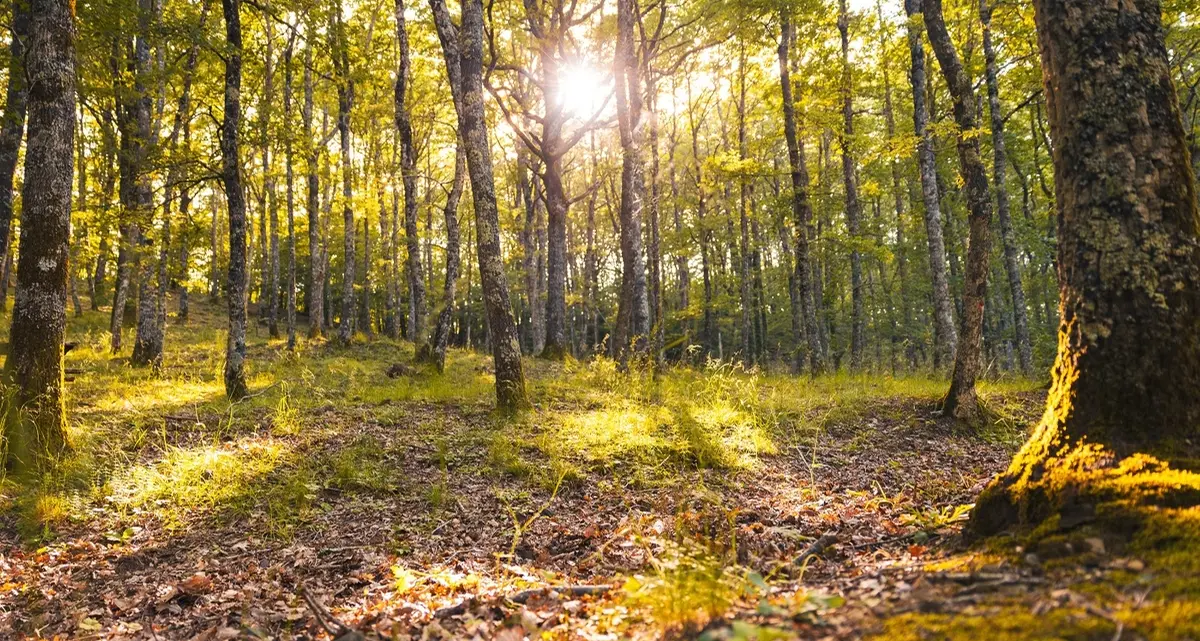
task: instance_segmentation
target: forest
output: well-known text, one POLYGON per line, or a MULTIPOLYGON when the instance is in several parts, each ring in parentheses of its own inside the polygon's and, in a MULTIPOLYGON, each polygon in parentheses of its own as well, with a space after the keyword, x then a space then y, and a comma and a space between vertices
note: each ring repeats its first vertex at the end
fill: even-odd
POLYGON ((0 639, 309 639, 366 640, 535 639, 1200 641, 1200 0, 27 0, 10 0, 0 16, 0 359, 0 639))

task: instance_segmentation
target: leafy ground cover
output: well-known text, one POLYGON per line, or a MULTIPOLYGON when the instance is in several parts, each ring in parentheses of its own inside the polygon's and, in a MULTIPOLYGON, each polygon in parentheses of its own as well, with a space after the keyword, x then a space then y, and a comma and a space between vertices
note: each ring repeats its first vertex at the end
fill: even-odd
POLYGON ((1000 420, 985 434, 958 433, 934 411, 944 382, 920 377, 832 376, 809 380, 711 362, 704 369, 624 374, 608 360, 561 364, 527 361, 535 409, 514 418, 494 416, 488 358, 453 350, 444 377, 411 365, 412 345, 376 338, 345 348, 305 340, 293 355, 260 328, 250 344, 253 398, 231 405, 220 392, 220 309, 194 305, 190 322, 172 327, 164 370, 157 376, 109 354, 100 313, 72 320, 70 411, 75 453, 47 480, 4 478, 0 500, 0 628, 15 638, 192 639, 271 638, 462 638, 1143 639, 1200 639, 1200 510, 1157 508, 1137 530, 1119 538, 1087 518, 969 545, 958 534, 971 502, 988 478, 1002 470, 1038 413, 1045 393, 1037 381, 1001 381, 982 388, 1000 420))

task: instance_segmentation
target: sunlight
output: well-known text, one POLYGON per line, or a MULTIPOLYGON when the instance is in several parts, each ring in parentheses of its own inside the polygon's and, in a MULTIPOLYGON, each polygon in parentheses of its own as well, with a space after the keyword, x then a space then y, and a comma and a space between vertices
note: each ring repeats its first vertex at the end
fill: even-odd
POLYGON ((581 119, 588 119, 601 109, 612 89, 612 80, 594 67, 581 63, 577 63, 561 69, 558 101, 568 115, 581 119))

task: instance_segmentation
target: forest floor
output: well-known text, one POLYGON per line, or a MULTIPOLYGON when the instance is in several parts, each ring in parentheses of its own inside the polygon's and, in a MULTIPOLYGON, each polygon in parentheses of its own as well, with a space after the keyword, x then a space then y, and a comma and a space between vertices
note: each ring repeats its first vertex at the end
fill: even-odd
POLYGON ((714 364, 703 370, 670 370, 658 377, 619 374, 609 360, 561 364, 527 360, 532 410, 514 418, 495 416, 488 357, 453 350, 443 377, 412 365, 412 345, 376 338, 343 348, 303 339, 294 355, 258 326, 248 348, 254 398, 230 405, 222 394, 223 323, 220 308, 198 303, 187 324, 172 321, 163 373, 134 369, 108 352, 107 314, 92 311, 71 323, 69 411, 75 454, 40 484, 8 477, 0 485, 0 638, 156 639, 333 638, 318 620, 320 610, 370 638, 423 639, 620 638, 799 639, 1199 639, 1200 625, 1200 511, 1164 510, 1129 543, 1089 534, 1086 522, 967 545, 958 534, 974 496, 1007 462, 1042 409, 1043 384, 1019 380, 985 383, 982 394, 1001 419, 986 433, 963 434, 935 415, 942 380, 882 376, 797 378, 714 364))

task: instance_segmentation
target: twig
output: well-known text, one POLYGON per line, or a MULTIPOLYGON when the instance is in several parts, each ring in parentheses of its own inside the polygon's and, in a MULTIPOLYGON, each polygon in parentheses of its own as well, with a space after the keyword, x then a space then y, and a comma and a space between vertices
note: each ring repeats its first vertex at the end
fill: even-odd
MULTIPOLYGON (((534 597, 541 595, 556 594, 577 597, 603 594, 613 590, 613 585, 569 585, 567 586, 549 586, 523 590, 508 597, 504 600, 519 604, 524 604, 534 597)), ((470 606, 478 600, 476 596, 471 596, 456 604, 437 609, 433 614, 433 618, 438 619, 464 614, 470 606)))
POLYGON ((299 586, 299 594, 313 613, 319 625, 328 633, 335 637, 339 637, 354 631, 342 623, 331 613, 302 586, 299 586))
POLYGON ((276 381, 276 382, 265 388, 257 392, 252 394, 248 394, 237 401, 238 402, 243 402, 263 395, 281 384, 281 381, 276 381))

